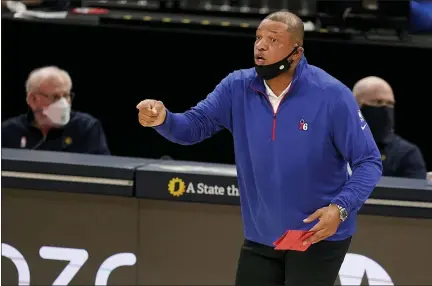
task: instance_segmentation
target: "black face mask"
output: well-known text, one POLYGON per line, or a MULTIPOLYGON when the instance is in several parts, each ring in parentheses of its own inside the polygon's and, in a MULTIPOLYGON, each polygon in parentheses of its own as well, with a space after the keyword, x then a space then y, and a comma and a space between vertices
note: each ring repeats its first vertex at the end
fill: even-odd
POLYGON ((258 75, 262 77, 265 80, 270 80, 287 71, 291 68, 292 60, 288 59, 297 51, 298 47, 298 46, 293 49, 293 50, 288 56, 284 58, 280 61, 273 64, 267 65, 256 65, 255 63, 255 68, 258 75))
POLYGON ((377 144, 387 144, 390 140, 393 133, 394 123, 394 109, 389 107, 382 107, 364 106, 360 109, 370 129, 377 144))

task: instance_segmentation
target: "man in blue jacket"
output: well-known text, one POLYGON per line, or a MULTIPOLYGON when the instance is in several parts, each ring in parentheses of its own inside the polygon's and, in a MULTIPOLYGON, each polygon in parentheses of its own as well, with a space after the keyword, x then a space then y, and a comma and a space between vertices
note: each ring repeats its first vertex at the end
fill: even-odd
POLYGON ((303 22, 296 16, 287 12, 277 12, 266 17, 257 29, 254 49, 255 68, 234 71, 221 81, 207 98, 185 113, 173 113, 166 109, 162 102, 154 100, 145 100, 136 105, 139 112, 138 118, 141 125, 151 127, 167 139, 178 144, 188 145, 200 142, 224 128, 228 129, 233 134, 245 239, 240 255, 235 286, 303 285, 326 286, 333 285, 355 230, 356 214, 371 193, 380 178, 382 169, 381 157, 370 131, 350 90, 340 82, 319 68, 308 64, 303 54, 303 22), (275 250, 273 244, 286 230, 312 230, 315 234, 304 242, 314 243, 304 252, 275 250), (353 169, 352 177, 347 174, 347 161, 353 169))

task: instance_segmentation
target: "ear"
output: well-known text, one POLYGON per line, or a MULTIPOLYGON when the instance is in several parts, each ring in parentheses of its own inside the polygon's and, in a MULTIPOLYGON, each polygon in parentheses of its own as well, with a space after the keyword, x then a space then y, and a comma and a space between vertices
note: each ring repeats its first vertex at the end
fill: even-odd
POLYGON ((298 45, 297 43, 296 46, 297 48, 293 55, 293 61, 297 61, 301 59, 302 56, 304 51, 303 47, 298 45))
POLYGON ((301 56, 302 55, 304 54, 304 50, 303 46, 299 46, 298 51, 297 49, 297 54, 298 52, 301 56))
POLYGON ((304 48, 301 46, 299 46, 296 52, 296 54, 299 54, 297 55, 302 56, 304 52, 304 48))

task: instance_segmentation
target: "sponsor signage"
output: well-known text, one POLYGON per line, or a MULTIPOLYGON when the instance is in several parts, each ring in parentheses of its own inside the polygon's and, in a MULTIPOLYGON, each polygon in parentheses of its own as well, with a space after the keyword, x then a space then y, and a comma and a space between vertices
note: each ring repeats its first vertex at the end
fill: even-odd
POLYGON ((239 192, 238 187, 234 184, 224 185, 212 184, 208 184, 208 179, 204 181, 202 177, 199 181, 190 178, 186 181, 179 177, 175 177, 170 179, 168 183, 168 191, 171 195, 175 197, 179 197, 185 194, 194 195, 216 196, 227 197, 239 197, 239 192))
MULTIPOLYGON (((190 174, 164 175, 154 171, 152 180, 160 183, 160 189, 146 192, 160 200, 152 200, 106 196, 3 189, 2 222, 3 227, 2 248, 2 285, 199 285, 230 285, 234 278, 236 261, 243 237, 239 207, 211 204, 195 204, 175 203, 179 201, 206 201, 210 196, 222 204, 238 201, 238 191, 234 177, 227 176, 221 185, 221 177, 205 174, 196 177, 190 174), (208 261, 209 255, 216 259, 208 261), (222 236, 226 242, 221 241, 222 236)), ((340 270, 336 285, 432 285, 432 275, 430 270, 432 225, 432 220, 359 215, 357 231, 340 270)))
POLYGON ((394 285, 392 279, 385 269, 377 262, 370 258, 360 254, 348 253, 347 254, 339 272, 339 276, 337 282, 336 280, 336 285, 342 285, 340 286, 350 285, 354 286, 361 285, 394 285))
POLYGON ((137 196, 145 198, 180 201, 214 203, 218 204, 239 205, 239 190, 235 173, 232 169, 205 168, 201 167, 202 174, 189 173, 189 171, 197 172, 198 167, 190 166, 173 166, 172 171, 169 167, 161 165, 161 170, 154 168, 154 164, 146 167, 146 171, 138 171, 137 176, 137 196))
MULTIPOLYGON (((78 273, 90 257, 89 251, 85 249, 65 247, 43 246, 38 251, 41 259, 57 261, 66 263, 61 263, 64 267, 54 279, 51 285, 68 285, 78 273)), ((136 257, 134 253, 114 253, 101 262, 100 263, 97 268, 94 279, 94 285, 108 285, 108 279, 113 271, 120 267, 136 265, 136 257)), ((12 262, 17 272, 17 285, 32 285, 32 270, 38 270, 36 264, 30 267, 29 263, 21 252, 13 246, 6 243, 1 243, 1 255, 12 262)))
MULTIPOLYGON (((348 253, 345 258, 341 268, 335 285, 347 286, 366 285, 394 285, 392 279, 385 269, 378 263, 370 258, 360 254, 348 253)), ((90 251, 86 249, 63 247, 43 246, 39 249, 40 259, 58 261, 64 268, 53 277, 53 282, 49 285, 69 285, 90 257, 90 251)), ((1 246, 2 257, 9 259, 13 264, 15 268, 17 278, 16 285, 32 285, 32 276, 34 271, 38 271, 37 263, 31 266, 20 250, 11 245, 3 242, 1 246)), ((94 285, 109 285, 108 283, 111 273, 120 267, 131 266, 135 265, 137 261, 137 256, 133 253, 116 253, 111 255, 98 265, 94 280, 94 285)), ((57 267, 52 267, 54 272, 57 267)))

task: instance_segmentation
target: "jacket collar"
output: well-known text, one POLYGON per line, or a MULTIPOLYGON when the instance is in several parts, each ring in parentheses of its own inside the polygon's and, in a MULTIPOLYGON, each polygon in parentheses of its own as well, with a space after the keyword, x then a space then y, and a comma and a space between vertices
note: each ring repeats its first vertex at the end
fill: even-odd
MULTIPOLYGON (((299 62, 295 69, 293 80, 291 84, 291 89, 295 84, 299 84, 297 82, 299 78, 300 78, 304 75, 304 71, 307 65, 307 60, 305 56, 302 56, 302 57, 299 62)), ((266 94, 266 89, 264 83, 264 81, 261 76, 259 76, 255 71, 255 76, 253 80, 251 81, 250 86, 253 90, 261 94, 267 95, 266 94)))

